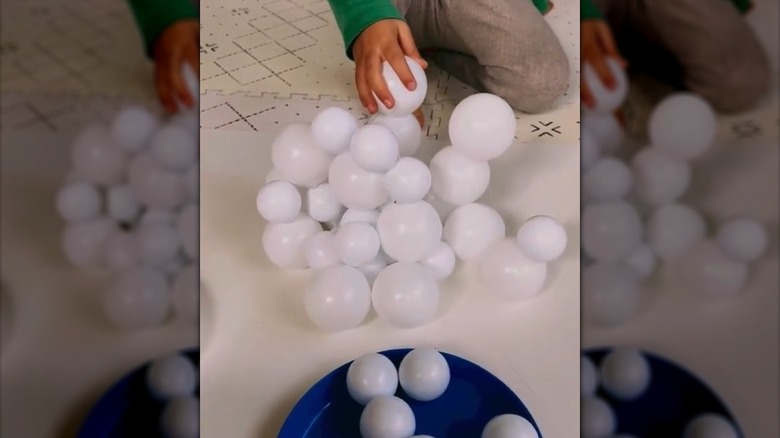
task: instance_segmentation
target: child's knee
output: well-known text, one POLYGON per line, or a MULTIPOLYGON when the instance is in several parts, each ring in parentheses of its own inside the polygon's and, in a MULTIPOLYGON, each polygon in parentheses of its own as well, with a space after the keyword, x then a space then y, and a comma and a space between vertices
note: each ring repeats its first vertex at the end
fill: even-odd
POLYGON ((549 110, 563 94, 569 86, 570 69, 569 62, 562 50, 560 54, 551 53, 550 56, 540 59, 531 69, 526 65, 517 65, 504 68, 495 67, 490 73, 491 79, 487 85, 488 91, 492 92, 501 96, 516 110, 527 113, 539 113, 549 110))

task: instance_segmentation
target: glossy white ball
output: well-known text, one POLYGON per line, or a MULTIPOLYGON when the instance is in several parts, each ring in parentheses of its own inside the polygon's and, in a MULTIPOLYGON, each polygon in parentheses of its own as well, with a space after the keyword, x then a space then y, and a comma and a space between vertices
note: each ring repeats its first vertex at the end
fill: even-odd
POLYGON ((349 146, 351 138, 358 128, 358 122, 352 114, 342 108, 336 107, 329 107, 319 112, 312 121, 311 126, 312 135, 317 145, 326 152, 335 155, 346 151, 349 146))
POLYGON ((538 295, 544 287, 547 275, 547 265, 527 258, 519 248, 515 239, 511 238, 504 238, 496 241, 487 248, 479 259, 479 279, 487 290, 504 299, 511 300, 524 300, 538 295))
POLYGON ((363 438, 407 438, 414 434, 416 427, 416 420, 413 412, 410 406, 404 400, 392 395, 382 395, 374 398, 366 405, 361 414, 360 421, 360 433, 363 438))
POLYGON ((370 172, 385 173, 395 165, 399 158, 399 148, 397 139, 391 130, 383 125, 375 124, 370 124, 359 128, 354 134, 350 143, 350 153, 357 164, 365 170, 370 172))
POLYGON ((769 237, 766 228, 753 218, 743 216, 733 218, 723 223, 718 227, 716 239, 718 244, 726 253, 735 258, 747 262, 753 262, 757 260, 766 252, 769 241, 769 237))
POLYGON ((439 304, 439 288, 435 279, 428 269, 416 263, 406 262, 398 262, 389 265, 379 273, 373 284, 372 293, 372 299, 373 307, 379 317, 395 327, 405 329, 419 327, 432 321, 437 315, 439 304))
POLYGON ((519 228, 516 236, 519 247, 525 256, 534 261, 542 263, 547 263, 558 259, 563 253, 567 244, 567 236, 566 231, 562 225, 555 219, 549 216, 539 215, 526 220, 519 228))
POLYGON ((300 193, 296 186, 286 181, 273 181, 263 186, 259 191, 256 198, 256 207, 258 212, 266 221, 274 223, 288 223, 293 220, 301 213, 302 201, 300 193))
POLYGON ((398 387, 399 381, 398 372, 392 361, 382 354, 376 353, 367 353, 355 359, 348 368, 346 378, 348 392, 355 401, 365 406, 372 399, 380 395, 390 396, 394 395, 398 387))
POLYGON ((648 123, 648 133, 651 143, 672 156, 682 160, 689 160, 697 158, 704 154, 714 143, 717 132, 717 117, 715 112, 708 102, 700 96, 690 92, 680 92, 671 95, 663 99, 654 109, 650 116, 648 123))
POLYGON ((270 261, 278 267, 285 269, 302 269, 308 267, 305 254, 305 242, 310 238, 322 230, 321 225, 310 217, 302 214, 289 223, 270 223, 266 225, 263 234, 262 243, 265 252, 270 261))
POLYGON ((421 347, 412 350, 404 356, 398 368, 399 384, 406 394, 414 400, 427 402, 437 399, 445 392, 449 385, 451 376, 449 365, 445 357, 434 348, 426 347, 421 347))
POLYGON ((474 161, 483 162, 495 159, 504 154, 512 144, 516 133, 517 125, 514 111, 508 103, 497 95, 486 93, 479 93, 469 96, 458 103, 453 111, 448 124, 449 136, 455 150, 464 156, 474 161))
POLYGON ((430 190, 432 182, 431 170, 421 161, 415 158, 409 157, 403 157, 385 174, 385 184, 390 197, 394 201, 398 203, 412 203, 422 200, 430 190))
POLYGON ((304 306, 307 314, 316 327, 327 332, 338 332, 347 330, 357 327, 366 317, 371 307, 371 293, 368 282, 363 274, 355 268, 343 265, 337 265, 322 269, 304 294, 304 306))
POLYGON ((381 212, 377 221, 377 228, 381 241, 381 248, 392 258, 399 261, 415 262, 420 260, 429 254, 437 243, 442 240, 442 224, 434 208, 422 200, 416 203, 391 205, 381 212))
POLYGON ((494 209, 486 205, 477 203, 472 203, 458 207, 448 215, 443 230, 443 240, 451 246, 457 257, 464 261, 476 261, 492 243, 506 236, 506 229, 503 219, 494 209))
POLYGON ((379 111, 383 114, 395 117, 403 117, 411 114, 421 106, 425 98, 427 91, 427 78, 424 71, 418 62, 405 55, 406 62, 413 75, 416 85, 415 90, 409 90, 406 86, 400 79, 395 71, 390 64, 386 61, 382 63, 382 76, 394 101, 393 107, 389 108, 374 94, 373 96, 377 103, 379 111))
POLYGON ((344 153, 335 157, 330 166, 328 176, 329 186, 337 200, 343 205, 351 209, 371 210, 381 206, 389 197, 385 184, 383 174, 366 171, 355 161, 351 154, 344 153))
POLYGON ((489 164, 484 161, 475 161, 456 151, 451 145, 440 150, 430 161, 431 189, 437 198, 454 205, 461 205, 474 202, 484 194, 488 187, 491 174, 489 164))
POLYGON ((274 140, 271 147, 272 161, 274 166, 286 180, 295 185, 307 187, 315 187, 325 181, 328 175, 328 170, 332 160, 333 156, 319 147, 313 137, 310 125, 302 123, 295 123, 287 126, 274 140))

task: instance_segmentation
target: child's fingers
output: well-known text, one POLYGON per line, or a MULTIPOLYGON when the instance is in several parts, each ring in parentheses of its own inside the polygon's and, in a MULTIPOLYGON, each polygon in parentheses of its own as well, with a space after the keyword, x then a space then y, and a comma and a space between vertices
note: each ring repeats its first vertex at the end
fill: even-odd
POLYGON ((404 25, 399 27, 399 44, 404 54, 416 60, 424 70, 428 67, 427 61, 425 61, 419 52, 414 41, 411 31, 408 26, 404 25))
POLYGON ((366 79, 366 71, 362 62, 356 65, 355 74, 356 87, 357 89, 359 98, 362 104, 371 114, 375 113, 377 109, 375 100, 371 94, 371 90, 366 79))
POLYGON ((367 60, 366 69, 366 77, 369 87, 377 97, 387 108, 391 108, 394 104, 393 98, 382 75, 382 60, 377 56, 372 56, 367 60))
POLYGON ((606 85, 608 88, 612 88, 616 86, 616 80, 614 76, 608 66, 606 62, 606 57, 602 55, 594 57, 588 61, 600 79, 602 83, 606 85))
POLYGON ((390 53, 386 55, 387 60, 403 84, 411 91, 415 90, 417 86, 414 76, 409 67, 403 54, 399 48, 394 50, 391 49, 390 53))
POLYGON ((188 108, 193 105, 193 100, 187 87, 182 75, 182 69, 184 65, 184 58, 180 56, 176 56, 176 58, 167 66, 169 66, 167 74, 170 85, 174 94, 182 104, 188 108))
POLYGON ((176 108, 175 103, 171 94, 171 90, 169 86, 169 83, 166 78, 166 72, 167 70, 164 65, 158 64, 155 70, 155 87, 157 91, 158 97, 164 109, 168 112, 174 112, 176 108))
POLYGON ((605 54, 614 58, 625 68, 626 64, 625 61, 619 52, 609 27, 605 24, 604 26, 600 26, 596 34, 597 40, 605 54))
POLYGON ((583 79, 581 82, 580 95, 581 93, 581 101, 584 106, 588 108, 592 108, 594 104, 594 100, 588 86, 586 81, 583 79))

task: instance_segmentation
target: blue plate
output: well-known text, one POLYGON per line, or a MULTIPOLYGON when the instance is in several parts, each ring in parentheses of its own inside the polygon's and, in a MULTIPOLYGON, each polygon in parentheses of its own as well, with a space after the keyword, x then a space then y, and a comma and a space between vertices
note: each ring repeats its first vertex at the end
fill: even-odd
MULTIPOLYGON (((527 408, 508 386, 483 368, 465 359, 446 353, 442 353, 450 367, 451 381, 445 393, 437 399, 429 402, 417 402, 406 396, 400 386, 396 395, 408 402, 414 412, 417 426, 415 434, 426 434, 438 438, 459 436, 466 437, 479 437, 488 421, 501 414, 517 414, 530 421, 542 438, 538 426, 527 408)), ((283 425, 277 438, 360 438, 359 421, 363 406, 354 401, 349 394, 346 385, 346 373, 352 361, 332 371, 313 386, 296 404, 283 425)), ((387 357, 398 367, 402 359, 412 349, 395 349, 379 352, 387 357)))
MULTIPOLYGON (((741 438, 743 435, 736 420, 715 392, 693 374, 682 367, 660 356, 643 351, 651 367, 651 383, 646 392, 635 400, 624 402, 611 397, 600 388, 597 394, 611 405, 617 418, 617 432, 634 435, 639 438, 680 437, 687 423, 702 413, 713 413, 718 414, 731 421, 741 438)), ((608 348, 587 349, 584 353, 598 367, 605 355, 612 350, 608 348)))
MULTIPOLYGON (((79 438, 131 438, 144 437, 153 438, 162 437, 159 428, 159 419, 164 403, 152 397, 147 389, 145 375, 150 364, 147 363, 126 375, 107 391, 90 412, 77 436, 79 438)), ((199 367, 199 349, 193 349, 180 352, 199 367)), ((195 395, 199 395, 198 388, 195 395)))

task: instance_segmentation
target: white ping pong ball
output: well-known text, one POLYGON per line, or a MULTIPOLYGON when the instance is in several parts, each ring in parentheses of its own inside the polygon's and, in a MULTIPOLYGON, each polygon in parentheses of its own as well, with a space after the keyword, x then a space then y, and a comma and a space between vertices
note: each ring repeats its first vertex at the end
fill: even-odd
POLYGON ((337 200, 348 209, 369 210, 374 209, 380 206, 388 199, 388 195, 383 174, 367 171, 359 166, 351 154, 345 153, 335 157, 330 165, 328 179, 329 186, 337 200))
POLYGON ((156 397, 160 399, 166 399, 176 397, 193 395, 195 391, 198 379, 198 373, 193 363, 186 357, 180 354, 176 354, 155 359, 149 366, 146 372, 146 381, 149 391, 156 397))
POLYGON ((172 125, 166 125, 157 130, 152 136, 150 140, 149 147, 152 155, 156 161, 171 170, 180 171, 184 171, 196 164, 198 159, 198 139, 197 134, 190 131, 182 126, 172 125))
POLYGON ((564 227, 556 220, 550 216, 540 215, 529 219, 520 226, 517 235, 517 242, 523 254, 533 261, 544 263, 550 262, 560 257, 563 253, 567 244, 567 236, 564 227))
POLYGON ((311 268, 316 269, 324 268, 338 264, 340 261, 339 253, 335 241, 335 233, 331 231, 322 231, 313 235, 305 242, 304 251, 307 265, 311 268))
POLYGON ((633 205, 623 201, 592 204, 586 204, 582 214, 582 245, 586 254, 593 259, 611 262, 616 262, 623 259, 641 243, 643 226, 641 218, 633 205))
POLYGON ((385 182, 387 190, 392 200, 399 203, 411 203, 419 201, 423 199, 429 191, 431 186, 431 173, 429 168, 421 161, 415 158, 409 157, 403 157, 385 174, 385 182))
POLYGON ((487 93, 478 93, 463 99, 454 109, 448 125, 449 137, 455 150, 469 159, 480 162, 485 162, 497 158, 506 152, 513 142, 516 133, 517 123, 513 109, 506 101, 495 95, 487 93))
POLYGON ((682 160, 689 160, 697 158, 704 154, 714 143, 717 131, 717 117, 715 112, 708 102, 698 95, 688 92, 673 93, 661 101, 655 108, 651 114, 648 123, 648 134, 653 145, 668 153, 669 155, 682 160))
POLYGON ((688 290, 701 296, 713 299, 721 299, 733 297, 740 293, 744 288, 748 280, 749 269, 747 263, 728 255, 715 241, 708 239, 702 239, 692 245, 681 255, 680 260, 675 267, 680 277, 681 282, 688 290))
POLYGON ((420 261, 421 264, 429 269, 437 280, 442 280, 448 277, 453 273, 456 263, 456 257, 454 252, 450 246, 444 242, 439 242, 434 247, 430 253, 420 261))
POLYGON ((651 205, 659 205, 672 202, 682 197, 689 188, 692 176, 690 165, 685 161, 675 159, 666 152, 657 147, 652 146, 644 148, 634 156, 631 163, 634 174, 634 189, 641 200, 651 205))
POLYGON ((481 438, 538 438, 538 433, 532 424, 524 418, 515 414, 502 414, 491 419, 486 425, 481 434, 481 438))
POLYGON ((438 214, 432 206, 424 201, 420 201, 415 203, 391 205, 381 212, 377 221, 377 228, 381 241, 381 246, 387 255, 398 261, 416 262, 427 256, 434 247, 442 238, 442 225, 438 214))
POLYGON ((448 363, 442 354, 433 348, 421 347, 413 350, 406 354, 399 365, 398 372, 400 386, 408 396, 418 401, 431 401, 441 396, 446 390, 450 382, 450 371, 448 363))
POLYGON ((380 248, 380 237, 376 230, 372 225, 361 222, 353 222, 341 226, 335 235, 334 242, 337 251, 342 262, 348 265, 356 267, 366 264, 373 260, 379 252, 380 248))
POLYGON ((400 157, 413 156, 417 151, 420 145, 422 138, 422 130, 417 119, 413 114, 400 117, 392 117, 379 113, 372 118, 368 123, 382 125, 390 129, 395 135, 398 142, 400 157))
POLYGON ((739 438, 739 435, 733 423, 725 418, 721 415, 713 413, 706 413, 698 416, 689 422, 686 426, 683 433, 683 438, 739 438))
POLYGON ((437 282, 428 269, 416 263, 406 262, 398 262, 389 265, 380 272, 374 282, 371 295, 374 309, 379 317, 385 320, 392 326, 404 329, 419 327, 432 321, 437 314, 439 303, 439 288, 437 282))
POLYGON ((626 197, 632 188, 634 180, 633 174, 631 170, 622 160, 609 156, 602 157, 585 172, 582 178, 582 189, 583 193, 588 200, 597 201, 618 201, 626 197))
POLYGON ((398 371, 392 361, 382 354, 376 353, 369 353, 361 356, 354 360, 352 364, 348 367, 346 379, 348 392, 355 401, 365 406, 372 398, 382 395, 391 396, 395 394, 399 383, 398 371))
POLYGON ((607 67, 615 80, 615 86, 611 89, 602 83, 594 68, 586 61, 583 66, 583 73, 585 81, 595 101, 594 107, 588 109, 589 112, 607 114, 611 114, 620 107, 627 97, 628 91, 628 79, 623 69, 617 61, 611 57, 607 57, 606 60, 607 67))
POLYGON ((657 257, 650 246, 645 243, 641 243, 638 247, 631 252, 623 261, 623 264, 629 268, 637 277, 640 280, 644 280, 650 277, 655 272, 657 264, 657 257))
POLYGON ((376 209, 365 210, 361 209, 347 209, 342 216, 338 225, 343 226, 349 223, 356 222, 364 222, 376 226, 380 213, 380 211, 376 209))
POLYGON ((58 212, 62 218, 68 221, 82 221, 96 218, 99 214, 101 209, 102 201, 100 193, 94 185, 81 182, 75 182, 66 185, 60 189, 57 195, 56 204, 58 212))
POLYGON ((628 268, 617 264, 598 262, 585 268, 582 274, 582 303, 583 319, 591 324, 606 327, 615 326, 625 323, 637 314, 640 304, 640 289, 638 280, 628 268))
POLYGON ((192 396, 177 397, 167 402, 164 407, 160 418, 161 428, 166 438, 198 438, 200 435, 200 413, 199 398, 192 396))
POLYGON ((273 223, 288 223, 297 217, 301 212, 302 200, 299 190, 291 183, 284 181, 274 181, 267 184, 260 189, 256 198, 256 206, 259 213, 266 221, 273 223))
POLYGON ((287 126, 274 140, 271 147, 273 165, 287 181, 298 186, 315 187, 326 180, 333 156, 319 147, 314 140, 309 124, 295 123, 287 126))
POLYGON ((314 219, 320 222, 330 222, 338 219, 344 211, 344 206, 337 200, 335 195, 328 184, 326 183, 310 189, 306 192, 305 207, 306 212, 314 219))
POLYGON ((650 214, 646 224, 646 236, 649 244, 661 260, 673 260, 678 258, 694 243, 704 237, 707 231, 706 223, 701 215, 691 206, 679 203, 670 203, 658 207, 650 214))
POLYGON ((105 217, 97 217, 99 218, 81 222, 72 223, 67 226, 62 236, 62 245, 67 259, 76 266, 93 268, 100 267, 103 261, 103 253, 105 245, 109 238, 117 232, 118 228, 115 222, 105 217))
POLYGON ((492 243, 504 237, 506 233, 506 228, 503 220, 499 213, 487 205, 476 203, 472 203, 458 207, 448 215, 443 228, 443 239, 452 249, 459 259, 466 261, 476 261, 492 243))
POLYGON ((610 436, 615 432, 617 425, 617 420, 614 412, 608 403, 599 397, 586 397, 581 399, 581 438, 602 438, 610 436))
POLYGON ((392 395, 382 395, 374 398, 366 405, 361 414, 360 421, 360 433, 363 438, 406 438, 411 436, 415 433, 416 425, 416 420, 413 412, 410 406, 400 398, 392 395))
POLYGON ((283 269, 302 269, 307 267, 305 252, 305 243, 308 239, 322 230, 321 225, 308 216, 302 214, 289 223, 268 223, 265 227, 262 240, 263 247, 267 256, 272 263, 283 269))
POLYGON ((360 167, 369 172, 384 173, 391 169, 399 159, 399 148, 397 139, 391 130, 383 125, 375 124, 370 124, 362 127, 357 130, 352 137, 349 150, 355 161, 360 167))
POLYGON ((313 120, 311 126, 312 135, 315 141, 320 148, 329 153, 335 155, 346 151, 349 146, 352 137, 354 133, 358 128, 358 123, 354 116, 342 108, 336 107, 330 107, 321 111, 313 120))
POLYGON ((432 192, 440 199, 453 205, 461 205, 473 202, 485 193, 489 185, 491 172, 488 162, 473 160, 455 150, 453 146, 448 146, 436 153, 430 163, 431 184, 432 192))
POLYGON ((601 384, 605 391, 617 399, 626 401, 638 398, 647 390, 651 381, 651 368, 647 360, 639 350, 620 348, 612 351, 605 356, 600 365, 601 384))
POLYGON ((617 151, 620 147, 625 137, 625 132, 614 115, 610 114, 587 114, 582 120, 582 128, 592 134, 602 154, 608 154, 617 151))
POLYGON ((542 291, 547 277, 547 265, 528 259, 521 251, 514 238, 504 238, 496 241, 488 247, 480 257, 479 264, 479 279, 486 289, 504 299, 511 300, 522 300, 536 296, 542 291))
POLYGON ((337 265, 322 269, 304 294, 304 304, 305 310, 311 321, 321 330, 328 332, 339 332, 357 327, 365 318, 370 310, 371 302, 371 292, 365 276, 358 269, 345 265, 337 265))
POLYGON ((111 123, 110 128, 111 136, 118 145, 128 152, 132 153, 136 152, 146 146, 146 143, 154 131, 158 128, 159 124, 158 120, 146 109, 139 106, 131 105, 121 110, 114 118, 111 123))
POLYGON ((403 117, 411 114, 421 106, 425 98, 427 91, 427 79, 424 71, 418 62, 407 56, 404 57, 413 75, 416 85, 415 90, 409 90, 406 86, 400 79, 397 74, 389 63, 385 61, 382 65, 382 75, 387 85, 389 91, 394 101, 392 108, 388 108, 375 94, 373 96, 377 102, 379 111, 385 115, 396 117, 403 117))
POLYGON ((753 262, 760 258, 766 251, 769 239, 767 231, 756 219, 742 216, 730 219, 719 226, 717 232, 717 241, 721 248, 729 255, 745 262, 753 262))
POLYGON ((164 322, 170 310, 170 293, 168 281, 162 271, 148 267, 137 267, 121 272, 104 296, 104 307, 111 321, 118 327, 125 330, 132 331, 147 329, 158 325, 164 322))

